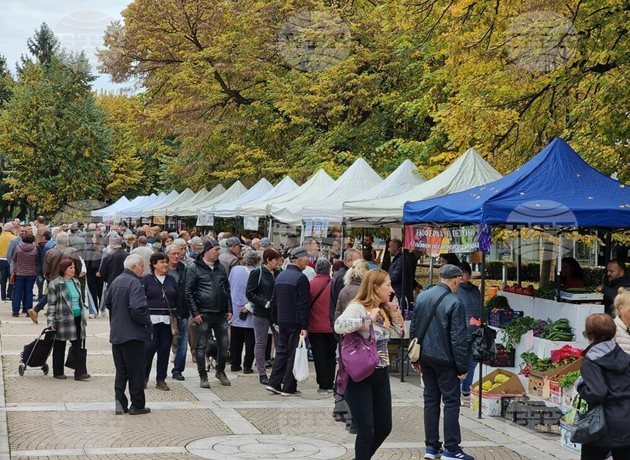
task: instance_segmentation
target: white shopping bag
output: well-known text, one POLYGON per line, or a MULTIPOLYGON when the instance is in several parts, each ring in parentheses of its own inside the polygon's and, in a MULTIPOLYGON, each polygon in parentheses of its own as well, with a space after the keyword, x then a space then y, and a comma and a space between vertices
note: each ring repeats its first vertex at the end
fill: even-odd
POLYGON ((309 375, 308 355, 308 351, 305 344, 305 339, 301 336, 299 340, 298 346, 296 349, 294 362, 293 369, 293 374, 295 378, 299 383, 307 379, 309 375))

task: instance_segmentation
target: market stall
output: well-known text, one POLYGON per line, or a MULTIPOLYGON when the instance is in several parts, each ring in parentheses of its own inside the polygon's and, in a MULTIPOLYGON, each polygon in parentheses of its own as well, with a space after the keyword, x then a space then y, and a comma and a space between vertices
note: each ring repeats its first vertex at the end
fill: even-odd
MULTIPOLYGON (((544 231, 552 231, 561 239, 564 232, 579 229, 600 229, 608 232, 630 228, 630 187, 601 173, 590 166, 562 139, 556 138, 535 157, 512 173, 496 181, 458 193, 405 204, 403 217, 406 228, 406 244, 410 245, 422 236, 422 228, 417 225, 438 224, 446 227, 477 226, 481 234, 480 241, 490 237, 490 226, 514 229, 532 226, 544 231)), ((579 305, 518 295, 505 295, 513 312, 520 311, 520 315, 514 314, 510 321, 517 323, 531 322, 532 329, 524 330, 514 353, 520 356, 527 350, 538 361, 528 364, 534 376, 544 382, 544 388, 536 387, 536 394, 529 397, 551 399, 551 384, 579 366, 576 359, 569 358, 553 362, 553 353, 567 345, 577 349, 585 345, 581 336, 585 318, 591 313, 604 311, 602 305, 579 305), (562 342, 534 336, 535 321, 554 320, 559 323, 550 328, 549 337, 564 337, 562 342)), ((477 383, 479 417, 483 408, 483 391, 490 387, 501 400, 502 382, 488 381, 489 373, 477 383)), ((499 339, 503 338, 504 323, 499 325, 499 339)), ((482 269, 482 294, 485 290, 484 268, 482 269)), ((560 264, 556 263, 556 277, 559 278, 560 264)), ((558 250, 558 263, 563 254, 558 250)), ((518 370, 514 362, 511 370, 518 370)), ((530 391, 530 378, 527 387, 530 391)))

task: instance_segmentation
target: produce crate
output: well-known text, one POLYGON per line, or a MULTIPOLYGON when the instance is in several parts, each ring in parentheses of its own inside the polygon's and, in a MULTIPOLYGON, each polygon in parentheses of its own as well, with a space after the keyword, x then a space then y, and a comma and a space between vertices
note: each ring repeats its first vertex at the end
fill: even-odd
POLYGON ((490 326, 502 328, 509 324, 513 319, 523 317, 524 313, 523 311, 507 310, 500 310, 493 312, 491 311, 489 314, 488 323, 490 326))
POLYGON ((560 440, 561 446, 567 449, 572 452, 577 453, 581 453, 581 444, 571 442, 570 438, 573 431, 573 427, 562 422, 560 422, 560 440))
POLYGON ((560 429, 559 425, 562 412, 556 407, 546 405, 544 401, 532 401, 525 398, 520 398, 513 401, 507 408, 504 418, 510 420, 516 424, 536 431, 555 434, 560 434, 560 429))
MULTIPOLYGON (((551 382, 553 381, 557 382, 560 377, 566 373, 576 371, 580 369, 583 362, 583 358, 580 358, 572 363, 545 371, 538 371, 532 370, 530 371, 528 387, 528 394, 532 396, 543 398, 544 381, 547 379, 551 382)), ((550 389, 551 391, 551 384, 550 382, 550 389)))
MULTIPOLYGON (((508 371, 497 369, 484 377, 481 382, 492 381, 499 375, 504 375, 510 379, 492 390, 483 390, 481 405, 483 414, 490 416, 501 416, 503 412, 503 402, 504 398, 508 398, 513 399, 524 394, 525 390, 518 376, 508 371)), ((479 390, 480 382, 478 381, 472 385, 471 392, 471 408, 478 411, 479 403, 479 390)))
POLYGON ((496 355, 493 360, 484 361, 484 364, 494 367, 514 367, 515 363, 515 348, 508 352, 503 345, 497 345, 496 350, 496 355))

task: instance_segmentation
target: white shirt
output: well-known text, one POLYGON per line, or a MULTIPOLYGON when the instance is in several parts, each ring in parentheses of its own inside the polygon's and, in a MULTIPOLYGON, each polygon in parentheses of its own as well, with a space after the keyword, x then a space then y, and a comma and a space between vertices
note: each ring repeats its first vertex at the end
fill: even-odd
MULTIPOLYGON (((152 324, 156 324, 163 323, 169 325, 170 325, 171 321, 169 315, 150 315, 150 319, 152 323, 152 324)), ((165 275, 155 275, 156 279, 163 285, 166 277, 165 275)))

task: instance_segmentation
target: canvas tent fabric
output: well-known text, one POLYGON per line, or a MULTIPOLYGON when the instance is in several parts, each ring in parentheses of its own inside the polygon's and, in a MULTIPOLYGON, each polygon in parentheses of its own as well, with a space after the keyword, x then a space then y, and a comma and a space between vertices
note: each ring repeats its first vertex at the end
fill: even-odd
POLYGON ((437 198, 406 203, 404 209, 404 224, 427 222, 448 224, 531 225, 560 227, 607 228, 630 228, 630 186, 613 179, 592 168, 562 139, 556 138, 532 159, 510 174, 496 181, 464 191, 437 198))
POLYGON ((210 191, 204 188, 199 191, 196 195, 185 201, 169 207, 167 212, 169 216, 189 217, 196 216, 199 208, 225 192, 227 190, 221 185, 217 185, 210 191))
POLYGON ((133 199, 125 206, 120 207, 110 214, 109 218, 112 219, 121 217, 129 217, 125 214, 126 210, 131 209, 136 206, 140 204, 150 198, 154 198, 155 194, 150 195, 138 196, 133 199))
POLYGON ((273 200, 293 191, 299 188, 299 187, 291 177, 285 176, 275 187, 263 195, 253 201, 240 205, 237 210, 237 215, 247 217, 263 217, 268 215, 268 203, 272 202, 273 200))
POLYGON ((91 214, 94 217, 107 217, 112 215, 116 210, 129 205, 130 201, 124 196, 119 198, 116 202, 106 207, 96 210, 92 211, 91 214))
POLYGON ((341 210, 341 206, 344 201, 373 188, 381 184, 383 180, 370 166, 363 158, 358 158, 339 178, 335 183, 334 187, 322 195, 311 201, 298 204, 292 204, 290 209, 293 211, 294 215, 292 222, 300 222, 307 218, 322 218, 327 219, 332 222, 342 222, 341 210))
POLYGON ((117 217, 124 218, 139 218, 143 210, 154 205, 154 204, 159 203, 167 196, 164 192, 159 192, 161 193, 157 195, 153 194, 148 197, 140 202, 133 206, 128 207, 121 211, 116 213, 117 217))
POLYGON ((145 209, 142 213, 142 217, 162 216, 163 217, 167 215, 166 213, 169 206, 172 206, 178 202, 186 200, 195 195, 195 194, 191 189, 187 188, 182 193, 175 197, 170 199, 164 199, 161 203, 154 206, 150 208, 145 209))
MULTIPOLYGON (((336 182, 321 168, 301 186, 293 191, 285 194, 267 203, 267 209, 266 214, 271 216, 279 221, 288 223, 295 222, 295 216, 292 205, 297 204, 301 204, 313 202, 328 193, 336 182)), ((300 224, 299 217, 296 225, 300 224)))
POLYGON ((207 215, 212 214, 212 210, 215 204, 227 202, 231 201, 246 193, 248 189, 238 180, 224 192, 201 204, 197 210, 196 215, 207 215))
POLYGON ((499 179, 501 175, 479 155, 475 149, 469 149, 445 170, 437 176, 403 192, 378 199, 358 201, 348 201, 343 204, 343 212, 344 218, 349 226, 365 227, 376 226, 398 226, 402 225, 404 203, 408 201, 414 201, 461 191, 499 179))
MULTIPOLYGON (((211 211, 214 216, 226 218, 236 216, 238 207, 242 204, 250 202, 273 189, 273 185, 267 180, 264 178, 260 180, 246 192, 241 195, 237 198, 231 201, 218 203, 214 206, 213 206, 211 211)), ((202 211, 210 212, 207 208, 202 211)))

